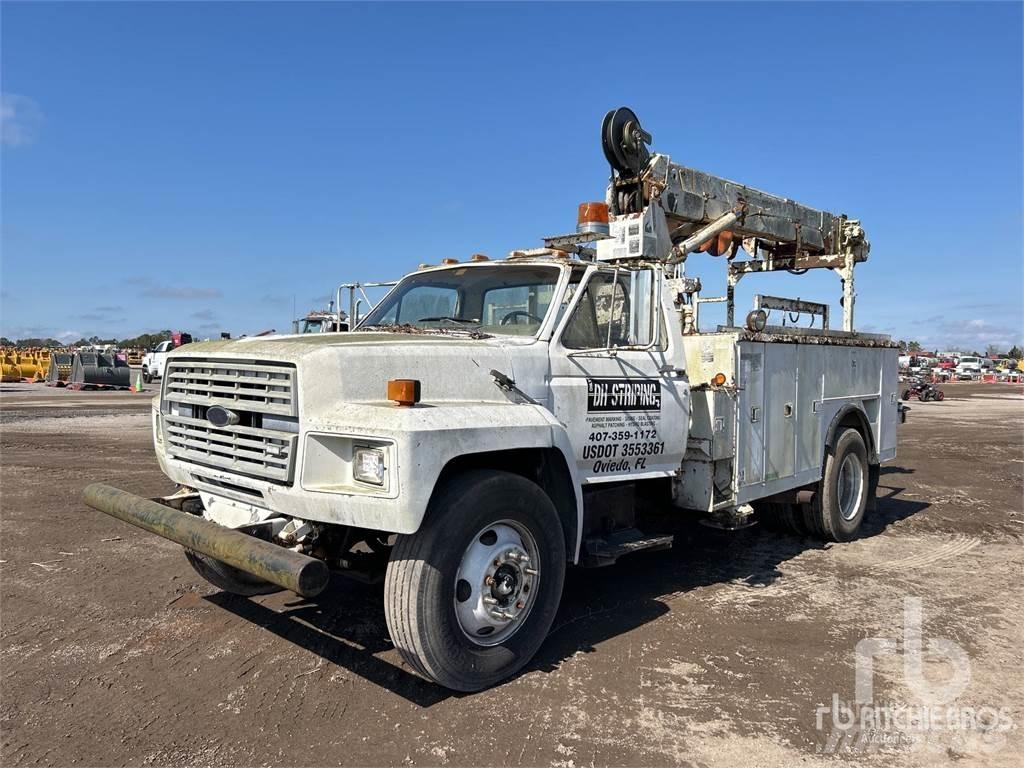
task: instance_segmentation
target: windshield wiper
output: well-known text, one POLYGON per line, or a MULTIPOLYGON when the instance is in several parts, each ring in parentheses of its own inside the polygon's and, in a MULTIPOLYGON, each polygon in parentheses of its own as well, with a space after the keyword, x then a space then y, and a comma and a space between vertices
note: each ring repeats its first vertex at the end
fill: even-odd
POLYGON ((479 325, 480 323, 479 319, 468 319, 449 316, 433 316, 420 318, 415 322, 433 322, 448 321, 463 324, 474 324, 479 325))

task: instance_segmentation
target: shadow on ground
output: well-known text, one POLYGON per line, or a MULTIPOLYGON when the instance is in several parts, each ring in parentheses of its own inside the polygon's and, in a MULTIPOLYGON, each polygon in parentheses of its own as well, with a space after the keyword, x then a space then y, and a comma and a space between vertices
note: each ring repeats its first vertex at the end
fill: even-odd
MULTIPOLYGON (((737 581, 751 585, 768 586, 783 577, 780 565, 804 552, 830 546, 809 538, 773 531, 759 525, 730 533, 691 523, 678 530, 672 550, 625 557, 615 566, 598 569, 573 568, 568 571, 561 606, 545 645, 522 673, 539 670, 550 672, 578 652, 592 652, 601 642, 628 632, 662 616, 671 609, 664 599, 704 586, 737 581)), ((382 586, 361 584, 336 575, 328 589, 315 600, 294 599, 278 608, 225 593, 208 596, 206 600, 373 683, 388 689, 419 706, 428 707, 456 694, 424 680, 380 655, 393 649, 385 624, 382 586)), ((884 485, 884 475, 913 471, 885 467, 878 491, 878 509, 865 520, 858 538, 878 535, 895 522, 909 518, 927 507, 927 503, 897 498, 903 489, 884 485)))

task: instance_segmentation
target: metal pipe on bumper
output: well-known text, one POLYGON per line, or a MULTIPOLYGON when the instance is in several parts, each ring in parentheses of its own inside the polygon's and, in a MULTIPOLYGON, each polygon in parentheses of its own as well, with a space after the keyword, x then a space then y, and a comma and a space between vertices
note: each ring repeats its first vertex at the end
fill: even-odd
POLYGON ((330 573, 326 563, 249 535, 104 484, 94 483, 84 488, 83 499, 88 506, 175 542, 187 548, 216 559, 240 570, 306 597, 316 597, 327 585, 330 573))

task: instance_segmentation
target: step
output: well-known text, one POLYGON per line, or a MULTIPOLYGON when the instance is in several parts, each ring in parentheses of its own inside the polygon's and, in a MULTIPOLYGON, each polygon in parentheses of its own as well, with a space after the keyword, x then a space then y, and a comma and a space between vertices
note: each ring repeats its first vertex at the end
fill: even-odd
POLYGON ((662 550, 671 548, 674 538, 673 534, 647 534, 635 528, 628 528, 613 533, 606 537, 589 537, 584 540, 581 555, 581 564, 587 567, 600 567, 614 564, 619 557, 643 550, 662 550))

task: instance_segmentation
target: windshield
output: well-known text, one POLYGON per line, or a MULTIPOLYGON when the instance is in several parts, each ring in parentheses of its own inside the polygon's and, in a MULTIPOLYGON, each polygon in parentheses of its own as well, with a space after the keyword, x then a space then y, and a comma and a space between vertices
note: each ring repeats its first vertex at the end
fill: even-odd
POLYGON ((464 330, 499 335, 534 336, 538 331, 552 303, 561 269, 554 265, 496 265, 491 266, 465 267, 414 274, 402 280, 392 293, 368 314, 358 329, 365 330, 375 327, 410 327, 420 329, 464 330))
POLYGON ((309 333, 320 333, 323 329, 323 319, 305 319, 303 322, 303 327, 301 332, 304 334, 309 333))

